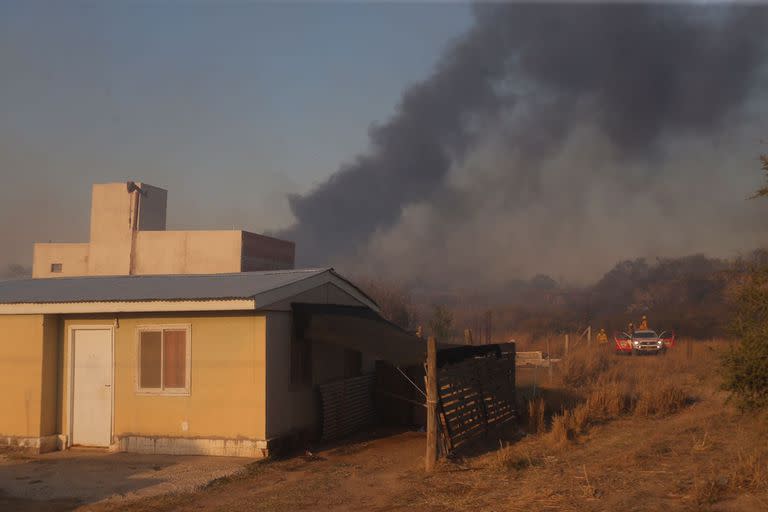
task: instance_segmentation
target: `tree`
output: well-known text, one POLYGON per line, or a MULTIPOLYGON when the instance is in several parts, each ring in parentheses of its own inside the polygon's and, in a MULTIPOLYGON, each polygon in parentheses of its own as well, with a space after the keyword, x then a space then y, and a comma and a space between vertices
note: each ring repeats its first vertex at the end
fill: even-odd
POLYGON ((768 263, 753 260, 736 268, 737 282, 733 293, 734 313, 733 327, 735 333, 740 339, 740 343, 724 354, 722 370, 724 379, 723 388, 728 391, 742 409, 755 409, 768 405, 768 263))
POLYGON ((538 274, 530 280, 531 287, 542 290, 553 290, 558 287, 558 283, 548 275, 538 274))
POLYGON ((0 270, 0 278, 12 278, 31 277, 31 269, 30 269, 19 264, 8 264, 4 270, 0 270))
MULTIPOLYGON (((761 166, 762 169, 765 173, 766 180, 768 183, 768 154, 764 154, 760 156, 761 166)), ((757 192, 751 198, 764 197, 768 196, 768 185, 767 185, 756 191, 757 192)))
MULTIPOLYGON (((732 347, 723 357, 723 388, 728 391, 742 409, 753 409, 768 406, 768 265, 763 254, 756 254, 751 261, 738 263, 736 270, 736 283, 733 295, 734 309, 734 332, 740 337, 740 342, 736 347, 732 347)), ((759 156, 768 181, 768 155, 759 156)), ((768 196, 768 185, 755 192, 754 198, 768 196)))
POLYGON ((377 302, 380 308, 381 314, 384 318, 406 330, 413 330, 416 328, 417 318, 410 294, 407 288, 403 285, 397 283, 363 277, 360 277, 354 281, 360 284, 362 289, 377 302))
POLYGON ((429 324, 432 335, 436 337, 438 341, 446 342, 452 338, 453 330, 453 315, 444 305, 434 305, 432 316, 430 319, 429 324))

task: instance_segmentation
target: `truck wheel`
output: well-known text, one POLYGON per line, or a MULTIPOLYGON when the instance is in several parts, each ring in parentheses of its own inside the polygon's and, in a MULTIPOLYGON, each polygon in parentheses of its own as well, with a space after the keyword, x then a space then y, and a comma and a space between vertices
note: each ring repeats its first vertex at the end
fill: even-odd
POLYGON ((631 352, 631 356, 636 356, 638 355, 638 351, 637 350, 633 348, 631 352))

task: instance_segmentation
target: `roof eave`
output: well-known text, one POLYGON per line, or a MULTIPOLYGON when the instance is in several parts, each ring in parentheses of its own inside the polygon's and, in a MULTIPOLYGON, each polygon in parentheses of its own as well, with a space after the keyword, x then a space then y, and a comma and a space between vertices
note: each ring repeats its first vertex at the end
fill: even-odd
POLYGON ((203 300, 163 300, 141 301, 110 301, 88 302, 40 303, 26 303, 0 304, 0 315, 45 314, 109 313, 148 312, 226 311, 252 311, 256 308, 254 299, 203 300))

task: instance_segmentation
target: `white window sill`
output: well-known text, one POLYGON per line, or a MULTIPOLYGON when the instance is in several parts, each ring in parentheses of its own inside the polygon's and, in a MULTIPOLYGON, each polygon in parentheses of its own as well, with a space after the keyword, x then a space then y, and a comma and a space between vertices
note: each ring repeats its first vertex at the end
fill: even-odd
POLYGON ((181 391, 177 391, 159 390, 155 391, 151 390, 140 390, 136 391, 136 396, 166 396, 187 397, 191 395, 191 393, 185 390, 181 391))

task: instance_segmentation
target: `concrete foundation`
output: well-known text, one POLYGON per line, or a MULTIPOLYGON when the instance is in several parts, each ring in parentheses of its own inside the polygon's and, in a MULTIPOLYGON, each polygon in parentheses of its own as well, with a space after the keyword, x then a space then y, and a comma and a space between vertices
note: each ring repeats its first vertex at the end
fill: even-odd
POLYGON ((181 438, 146 436, 131 436, 118 437, 118 451, 147 454, 186 455, 207 455, 258 458, 266 458, 269 454, 268 441, 262 440, 240 439, 181 438))
POLYGON ((45 453, 62 449, 64 443, 59 435, 48 435, 50 436, 34 437, 12 436, 0 436, 0 448, 16 448, 38 454, 45 453))

